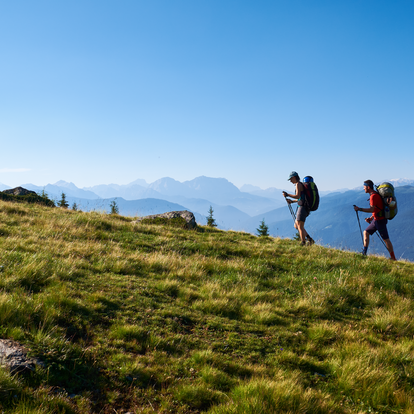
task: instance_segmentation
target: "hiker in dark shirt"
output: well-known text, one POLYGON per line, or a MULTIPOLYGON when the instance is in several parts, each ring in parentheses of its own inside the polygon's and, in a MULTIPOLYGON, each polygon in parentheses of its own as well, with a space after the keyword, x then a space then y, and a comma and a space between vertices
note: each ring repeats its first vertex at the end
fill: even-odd
POLYGON ((390 254, 391 260, 396 260, 392 243, 389 238, 387 227, 387 220, 384 215, 384 204, 381 197, 374 189, 374 183, 370 180, 366 180, 364 183, 364 192, 370 194, 370 208, 362 208, 354 206, 355 211, 360 211, 368 213, 372 213, 372 216, 365 219, 365 220, 369 225, 364 232, 364 246, 362 252, 363 256, 367 254, 371 234, 372 236, 377 230, 382 238, 390 254))
POLYGON ((290 194, 284 191, 283 190, 283 195, 286 199, 289 204, 297 202, 298 204, 298 208, 296 214, 296 218, 294 226, 298 231, 300 236, 301 242, 302 245, 306 245, 306 239, 310 245, 314 244, 314 240, 308 234, 304 227, 305 221, 310 212, 306 205, 305 200, 305 196, 304 187, 297 172, 293 171, 289 176, 288 181, 295 185, 296 189, 295 194, 290 194))

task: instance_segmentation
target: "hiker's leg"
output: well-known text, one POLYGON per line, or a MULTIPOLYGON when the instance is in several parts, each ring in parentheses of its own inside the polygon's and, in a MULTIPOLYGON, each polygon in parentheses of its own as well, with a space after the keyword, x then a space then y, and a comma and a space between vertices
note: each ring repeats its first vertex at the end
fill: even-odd
POLYGON ((376 222, 374 219, 364 231, 364 245, 362 253, 366 256, 370 240, 370 235, 373 235, 377 230, 376 226, 376 222))
POLYGON ((376 226, 380 235, 384 242, 390 254, 391 259, 396 260, 394 252, 393 246, 389 238, 389 236, 387 228, 387 220, 385 219, 383 220, 377 221, 376 226))
POLYGON ((306 236, 308 236, 308 234, 304 228, 304 225, 306 218, 309 214, 309 212, 303 207, 305 206, 299 206, 297 210, 295 225, 295 227, 299 232, 300 237, 302 242, 302 244, 304 244, 306 240, 306 236))
POLYGON ((308 234, 304 228, 304 222, 302 221, 296 221, 295 224, 295 226, 299 232, 300 237, 302 242, 305 243, 306 239, 306 237, 308 234))
POLYGON ((365 229, 364 234, 364 243, 363 247, 362 252, 363 255, 367 255, 368 246, 369 246, 370 237, 370 233, 368 233, 365 229))
POLYGON ((396 258, 394 252, 393 246, 390 240, 391 239, 385 239, 384 242, 390 254, 391 259, 396 260, 396 258))
MULTIPOLYGON (((303 232, 306 239, 310 239, 310 237, 305 228, 303 227, 303 232)), ((303 225, 304 226, 304 222, 303 225)))
POLYGON ((365 229, 364 234, 364 248, 367 248, 368 250, 370 239, 370 235, 365 229))
POLYGON ((301 239, 301 234, 299 225, 297 220, 295 220, 294 227, 298 232, 301 239))

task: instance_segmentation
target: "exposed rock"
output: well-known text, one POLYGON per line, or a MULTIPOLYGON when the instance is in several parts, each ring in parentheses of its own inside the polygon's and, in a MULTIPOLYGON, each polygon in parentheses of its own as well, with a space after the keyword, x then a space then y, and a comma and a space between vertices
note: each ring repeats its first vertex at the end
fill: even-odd
POLYGON ((193 228, 197 227, 197 224, 193 213, 189 211, 185 210, 183 211, 177 211, 169 212, 161 214, 151 215, 139 218, 136 222, 136 223, 140 223, 142 220, 159 218, 172 219, 181 217, 185 220, 189 229, 193 229, 193 228))
POLYGON ((42 196, 33 191, 20 187, 16 187, 16 188, 4 190, 5 191, 0 191, 0 200, 7 201, 29 203, 34 203, 44 205, 50 207, 55 207, 55 203, 46 196, 42 196))
POLYGON ((16 188, 4 190, 3 192, 7 194, 15 195, 17 196, 26 195, 30 194, 37 195, 37 193, 33 191, 25 189, 26 188, 20 187, 16 187, 16 188))
POLYGON ((28 371, 33 371, 37 365, 43 365, 39 360, 27 357, 27 352, 25 348, 17 342, 12 340, 0 339, 0 365, 8 367, 12 373, 18 373, 28 371))

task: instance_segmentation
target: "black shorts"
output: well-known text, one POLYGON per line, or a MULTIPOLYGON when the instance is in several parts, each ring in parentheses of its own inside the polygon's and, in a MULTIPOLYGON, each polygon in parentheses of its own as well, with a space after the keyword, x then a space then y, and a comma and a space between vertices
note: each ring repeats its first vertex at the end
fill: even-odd
POLYGON ((372 235, 378 230, 379 233, 383 240, 385 240, 389 239, 389 236, 387 228, 387 219, 384 219, 380 220, 373 220, 370 224, 365 230, 368 234, 372 235))

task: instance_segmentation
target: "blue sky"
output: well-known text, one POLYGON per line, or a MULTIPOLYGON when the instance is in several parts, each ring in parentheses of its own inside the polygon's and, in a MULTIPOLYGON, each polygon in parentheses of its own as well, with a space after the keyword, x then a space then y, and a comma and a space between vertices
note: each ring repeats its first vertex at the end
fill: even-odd
POLYGON ((190 180, 201 175, 226 178, 236 185, 251 184, 263 187, 286 188, 289 172, 296 169, 301 176, 313 175, 321 190, 356 187, 366 179, 414 178, 414 5, 413 1, 365 0, 264 0, 260 1, 230 0, 123 0, 19 1, 0 2, 0 139, 2 155, 0 182, 12 186, 27 183, 42 185, 64 179, 80 187, 111 183, 125 184, 141 177, 149 182, 168 176, 180 181, 190 180))

